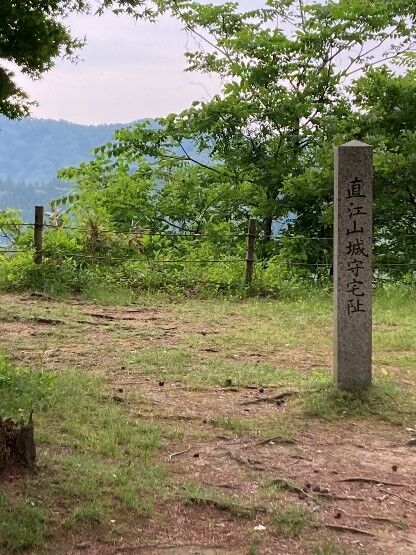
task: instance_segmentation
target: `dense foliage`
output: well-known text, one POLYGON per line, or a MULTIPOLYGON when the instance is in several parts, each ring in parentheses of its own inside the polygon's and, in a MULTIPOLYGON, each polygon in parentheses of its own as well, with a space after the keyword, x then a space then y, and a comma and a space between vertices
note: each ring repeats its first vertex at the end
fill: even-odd
POLYGON ((83 237, 73 230, 51 231, 47 238, 55 254, 62 244, 75 268, 111 263, 131 284, 204 281, 241 284, 247 220, 254 217, 258 222, 256 285, 263 291, 278 289, 282 280, 330 283, 332 252, 332 220, 333 146, 357 137, 375 147, 375 255, 376 279, 413 279, 416 265, 415 164, 416 121, 415 116, 416 85, 415 74, 416 4, 409 0, 321 1, 268 0, 263 8, 243 12, 237 3, 211 4, 181 0, 173 2, 159 0, 157 5, 177 17, 196 40, 197 50, 186 53, 190 70, 219 74, 223 80, 223 90, 208 102, 197 102, 181 113, 119 130, 112 142, 96 149, 94 160, 62 171, 60 176, 74 184, 71 195, 54 204, 51 217, 58 226, 65 222, 88 230, 83 237), (235 257, 235 264, 225 261, 235 257))

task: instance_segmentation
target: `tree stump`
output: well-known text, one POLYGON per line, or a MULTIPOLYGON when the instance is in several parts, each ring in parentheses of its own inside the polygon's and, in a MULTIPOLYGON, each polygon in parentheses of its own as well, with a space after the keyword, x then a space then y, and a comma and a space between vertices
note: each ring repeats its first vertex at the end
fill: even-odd
POLYGON ((35 467, 36 459, 36 449, 34 439, 34 429, 32 416, 31 412, 27 424, 21 423, 19 424, 10 419, 0 419, 0 472, 14 468, 22 467, 32 469, 35 467))

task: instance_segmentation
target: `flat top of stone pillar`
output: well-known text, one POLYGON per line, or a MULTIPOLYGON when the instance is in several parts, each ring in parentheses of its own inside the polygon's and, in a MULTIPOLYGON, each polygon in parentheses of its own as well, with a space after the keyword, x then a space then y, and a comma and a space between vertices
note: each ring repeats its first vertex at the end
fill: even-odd
POLYGON ((371 145, 367 144, 357 140, 352 140, 348 142, 341 145, 339 146, 344 147, 371 147, 371 145))

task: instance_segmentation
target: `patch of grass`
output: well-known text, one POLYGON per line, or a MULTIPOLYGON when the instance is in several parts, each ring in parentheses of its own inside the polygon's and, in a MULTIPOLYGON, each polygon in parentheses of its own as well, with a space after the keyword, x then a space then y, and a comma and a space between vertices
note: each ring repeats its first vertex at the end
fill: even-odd
POLYGON ((234 516, 244 518, 253 518, 258 512, 263 511, 262 507, 257 506, 243 502, 235 496, 228 496, 218 492, 210 488, 204 488, 194 483, 189 483, 185 489, 182 497, 184 504, 194 504, 200 506, 207 506, 216 508, 228 512, 234 516))
POLYGON ((32 372, 28 370, 17 367, 9 363, 5 356, 0 356, 0 417, 9 417, 19 421, 23 417, 25 420, 32 408, 42 410, 46 407, 50 399, 55 378, 52 374, 41 372, 32 372))
POLYGON ((8 502, 3 494, 3 499, 0 503, 0 546, 10 551, 18 551, 35 548, 41 544, 45 532, 44 525, 44 516, 41 510, 35 506, 33 502, 8 502))
POLYGON ((109 306, 124 306, 132 304, 135 297, 134 292, 126 287, 97 284, 91 284, 83 289, 83 296, 88 300, 93 301, 100 305, 109 306))
POLYGON ((280 507, 275 507, 270 514, 270 518, 277 532, 286 537, 298 537, 305 528, 311 526, 315 523, 315 519, 313 513, 303 505, 290 503, 280 507))
POLYGON ((304 392, 301 397, 301 405, 305 414, 329 420, 356 417, 364 418, 370 416, 374 416, 394 424, 404 424, 415 420, 416 414, 416 399, 412 393, 401 388, 394 382, 380 379, 376 380, 372 386, 362 391, 346 391, 338 390, 327 378, 327 383, 321 383, 315 388, 310 389, 304 392))
POLYGON ((89 503, 90 504, 85 504, 78 507, 73 510, 68 518, 66 519, 65 524, 67 527, 71 527, 76 526, 80 524, 92 524, 99 523, 102 521, 104 513, 103 507, 99 504, 89 503))
POLYGON ((277 494, 283 491, 287 491, 296 493, 300 493, 298 487, 289 479, 283 477, 279 478, 275 478, 268 484, 268 488, 270 489, 273 496, 277 493, 277 494))
POLYGON ((225 359, 193 353, 184 348, 171 348, 167 349, 146 349, 134 354, 127 362, 130 370, 145 374, 149 374, 159 379, 174 381, 180 381, 194 387, 213 386, 223 386, 225 382, 225 377, 235 386, 254 385, 281 385, 287 387, 294 386, 305 380, 305 376, 293 369, 281 369, 270 363, 259 364, 243 360, 225 359))
POLYGON ((314 555, 352 555, 350 548, 348 551, 340 544, 338 540, 330 539, 324 539, 319 545, 311 546, 311 553, 314 555))
POLYGON ((239 435, 250 434, 260 440, 270 438, 274 438, 279 441, 290 443, 293 439, 294 427, 294 421, 288 422, 287 415, 279 415, 274 417, 269 415, 265 416, 241 417, 229 415, 220 415, 212 418, 210 422, 213 426, 218 427, 226 431, 239 435))
MULTIPOLYGON (((69 506, 76 505, 79 499, 93 505, 100 501, 105 511, 111 509, 111 505, 124 500, 126 488, 131 488, 131 497, 128 504, 128 508, 134 507, 133 499, 137 504, 138 509, 141 493, 146 499, 146 494, 153 490, 157 480, 164 477, 159 475, 161 471, 156 468, 153 473, 147 464, 135 465, 130 469, 123 457, 123 462, 110 459, 91 458, 91 454, 76 454, 67 453, 59 455, 55 455, 52 459, 44 456, 43 461, 55 478, 51 483, 45 484, 54 495, 63 497, 69 506)), ((44 482, 45 478, 41 476, 34 486, 38 489, 44 482)))
POLYGON ((234 355, 237 348, 249 353, 271 353, 278 349, 296 349, 300 346, 307 349, 309 353, 321 352, 329 347, 331 342, 331 307, 329 295, 321 299, 316 294, 315 298, 267 300, 254 298, 242 302, 222 300, 199 301, 190 301, 177 305, 173 309, 179 317, 196 320, 216 329, 215 334, 205 337, 195 331, 187 332, 181 336, 183 343, 194 346, 207 346, 219 349, 228 355, 234 355))
MULTIPOLYGON (((137 517, 151 516, 154 498, 167 486, 166 472, 153 462, 153 454, 162 443, 162 431, 157 425, 127 415, 106 390, 106 381, 102 376, 79 370, 62 370, 59 374, 20 369, 1 359, 0 372, 0 404, 3 416, 20 417, 33 409, 40 470, 37 474, 23 482, 19 494, 22 498, 39 500, 44 510, 46 528, 53 529, 58 511, 60 520, 67 523, 88 522, 91 526, 114 512, 133 511, 137 517)), ((21 535, 23 544, 33 544, 41 539, 39 514, 29 506, 22 520, 25 533, 21 535), (37 526, 29 526, 31 517, 37 526)), ((9 531, 9 544, 17 543, 18 532, 13 533, 13 527, 9 531)))
POLYGON ((253 427, 253 424, 251 420, 229 415, 224 416, 216 416, 211 419, 211 424, 216 427, 219 427, 227 431, 229 431, 239 435, 252 431, 253 427))
POLYGON ((259 535, 260 534, 254 534, 252 538, 248 547, 248 550, 247 555, 256 555, 260 552, 261 546, 261 539, 259 535))
MULTIPOLYGON (((14 323, 17 317, 22 325, 36 326, 34 336, 20 334, 20 325, 3 337, 2 345, 12 354, 23 357, 39 367, 45 361, 56 369, 53 373, 19 369, 0 358, 0 416, 26 417, 33 407, 41 472, 24 482, 17 493, 6 484, 2 502, 0 497, 0 522, 5 521, 5 505, 11 512, 16 505, 12 499, 35 511, 42 505, 41 539, 62 523, 84 524, 91 528, 115 516, 120 523, 124 516, 143 517, 151 516, 153 501, 165 497, 167 482, 165 471, 153 463, 153 454, 166 438, 183 433, 187 437, 210 437, 221 428, 229 435, 251 435, 255 440, 275 436, 291 439, 294 431, 307 424, 309 414, 326 419, 377 417, 390 422, 415 424, 416 412, 412 383, 416 383, 416 304, 414 298, 375 295, 374 359, 376 364, 376 384, 366 392, 355 394, 337 391, 332 385, 329 369, 332 342, 330 298, 314 294, 300 299, 199 300, 148 296, 140 299, 141 306, 157 307, 163 315, 162 322, 125 324, 118 322, 102 328, 75 323, 86 318, 82 306, 41 300, 9 298, 0 309, 1 320, 14 323), (189 426, 163 420, 163 427, 148 421, 139 408, 144 400, 125 397, 125 403, 115 404, 104 377, 88 372, 63 369, 65 352, 96 337, 98 330, 106 345, 99 350, 117 371, 123 363, 134 381, 134 372, 164 380, 167 388, 174 381, 180 381, 192 388, 208 389, 213 386, 270 386, 299 390, 299 396, 276 410, 277 418, 262 415, 262 404, 247 415, 216 416, 208 427, 189 426), (67 324, 52 326, 34 324, 33 317, 62 318, 67 324), (176 322, 172 333, 165 334, 166 320, 176 322), (62 356, 50 357, 48 353, 57 346, 62 356), (407 380, 402 389, 392 382, 407 380), (323 367, 323 371, 311 372, 315 367, 323 367)), ((183 502, 216 507, 239 516, 251 516, 263 509, 238 498, 195 486, 184 491, 183 502)), ((276 521, 291 534, 299 518, 276 509, 276 521)), ((129 298, 109 296, 105 287, 100 302, 111 305, 129 304, 129 298)), ((290 489, 290 484, 280 485, 266 499, 271 503, 278 503, 278 489, 290 489)), ((323 542, 315 553, 330 554, 332 546, 323 542)), ((74 358, 84 365, 82 349, 74 358)))

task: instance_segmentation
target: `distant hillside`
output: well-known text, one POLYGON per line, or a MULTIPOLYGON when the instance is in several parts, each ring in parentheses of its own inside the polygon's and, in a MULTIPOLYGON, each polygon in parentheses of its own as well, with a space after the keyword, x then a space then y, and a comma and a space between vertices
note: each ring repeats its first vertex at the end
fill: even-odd
POLYGON ((47 182, 55 177, 57 170, 65 166, 74 165, 91 158, 91 149, 110 140, 115 130, 128 125, 118 124, 90 126, 71 123, 64 121, 46 120, 29 118, 18 121, 12 121, 5 118, 0 118, 0 177, 7 177, 19 182, 47 182))
POLYGON ((11 207, 21 209, 25 218, 31 217, 34 204, 49 204, 50 200, 63 195, 68 191, 69 185, 56 178, 57 171, 66 166, 77 165, 92 158, 91 149, 109 141, 117 129, 132 124, 80 125, 64 121, 46 120, 29 118, 14 122, 0 116, 0 209, 11 207))
MULTIPOLYGON (((28 118, 18 121, 12 121, 0 116, 0 210, 9 207, 21 209, 25 218, 31 217, 35 203, 47 206, 52 199, 65 195, 71 186, 55 177, 59 169, 92 159, 91 149, 110 141, 115 131, 122 127, 128 127, 136 122, 128 124, 83 125, 62 121, 28 118)), ((196 153, 191 141, 187 141, 186 146, 191 155, 196 153)), ((202 155, 202 160, 209 161, 208 155, 202 155)))
POLYGON ((25 220, 33 220, 34 214, 34 206, 37 205, 49 206, 51 200, 57 198, 64 196, 68 191, 70 187, 66 182, 56 179, 57 178, 40 183, 35 183, 14 181, 10 178, 4 178, 0 177, 0 210, 7 208, 16 208, 21 210, 25 220))

